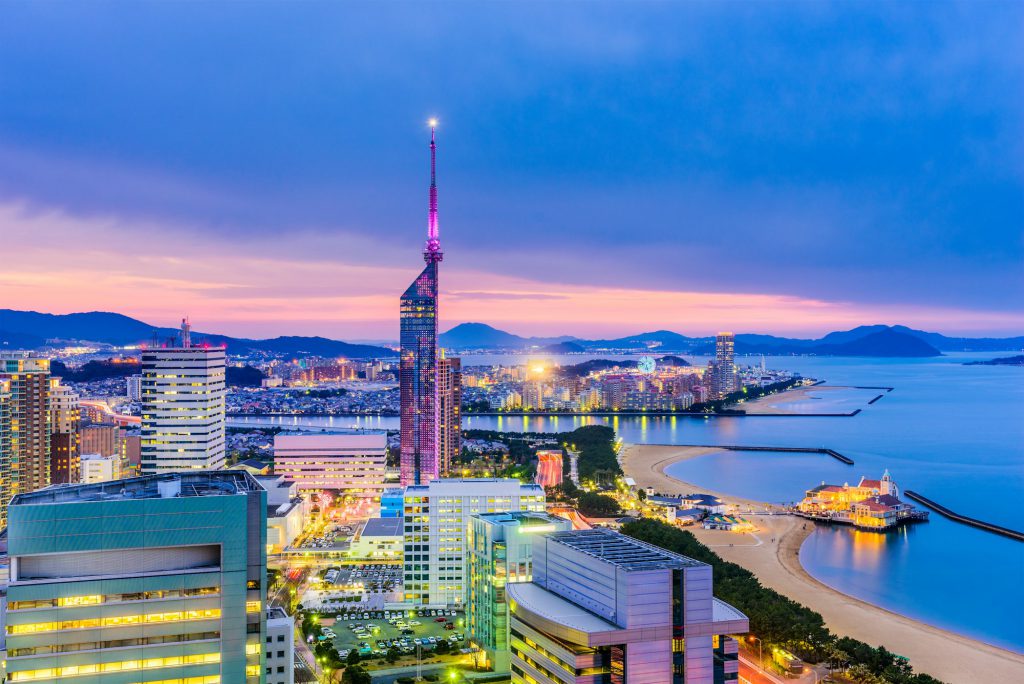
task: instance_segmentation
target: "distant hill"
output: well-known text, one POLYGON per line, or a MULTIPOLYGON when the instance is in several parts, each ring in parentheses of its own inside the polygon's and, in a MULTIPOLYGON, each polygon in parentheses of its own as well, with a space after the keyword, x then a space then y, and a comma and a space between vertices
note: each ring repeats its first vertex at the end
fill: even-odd
MULTIPOLYGON (((117 346, 162 342, 177 335, 177 329, 156 326, 119 314, 107 312, 93 312, 58 315, 6 309, 0 309, 0 348, 37 349, 43 347, 47 340, 55 339, 109 344, 117 346)), ((369 345, 358 345, 320 337, 305 337, 289 336, 263 340, 233 337, 211 333, 193 332, 193 341, 205 341, 213 345, 225 345, 232 354, 263 352, 286 355, 309 355, 351 358, 381 358, 394 357, 396 353, 387 348, 369 345)))
POLYGON ((976 365, 999 366, 1020 366, 1024 367, 1024 355, 1016 355, 1018 356, 997 358, 981 361, 975 361, 966 363, 963 365, 976 365))
POLYGON ((528 348, 555 345, 576 340, 571 336, 547 337, 524 337, 503 331, 486 324, 469 322, 457 325, 439 336, 440 345, 447 348, 464 350, 485 349, 523 350, 528 348))
POLYGON ((541 347, 539 351, 552 354, 568 354, 585 352, 586 350, 583 346, 575 342, 567 341, 547 345, 543 347, 541 347))
POLYGON ((932 357, 942 355, 939 350, 917 337, 890 329, 885 329, 839 343, 821 344, 806 348, 809 353, 825 356, 905 357, 932 357))

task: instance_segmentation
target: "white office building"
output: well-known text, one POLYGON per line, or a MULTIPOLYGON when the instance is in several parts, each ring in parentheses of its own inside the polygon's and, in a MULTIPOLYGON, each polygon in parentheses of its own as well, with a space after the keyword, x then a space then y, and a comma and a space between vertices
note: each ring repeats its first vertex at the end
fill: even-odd
POLYGON ((142 375, 141 386, 142 420, 141 425, 141 470, 143 474, 173 471, 223 468, 225 459, 225 349, 197 347, 184 343, 180 347, 148 349, 141 354, 142 375))
POLYGON ((274 473, 294 482, 300 491, 323 490, 332 490, 354 495, 379 497, 385 485, 387 439, 386 434, 349 433, 304 433, 294 434, 280 433, 274 439, 274 473))
POLYGON ((532 553, 532 581, 506 585, 509 608, 512 684, 587 684, 598 681, 625 681, 631 684, 732 684, 738 680, 738 643, 727 635, 748 632, 748 620, 741 612, 712 596, 712 566, 664 550, 610 530, 597 529, 551 533, 534 538, 532 553))
POLYGON ((435 606, 462 606, 466 600, 468 569, 467 535, 471 517, 477 514, 517 511, 545 512, 545 496, 543 488, 534 483, 524 484, 514 479, 469 478, 435 480, 426 485, 413 485, 406 487, 404 497, 404 589, 406 602, 435 606))
POLYGON ((142 380, 142 375, 134 375, 126 377, 126 393, 127 397, 130 402, 137 402, 141 401, 142 393, 141 394, 142 380))
POLYGON ((265 680, 266 684, 294 684, 294 643, 295 625, 294 618, 290 616, 280 607, 272 607, 267 610, 266 629, 266 637, 265 680))
POLYGON ((122 478, 120 454, 104 455, 96 453, 81 455, 80 465, 81 483, 86 484, 105 482, 122 478))

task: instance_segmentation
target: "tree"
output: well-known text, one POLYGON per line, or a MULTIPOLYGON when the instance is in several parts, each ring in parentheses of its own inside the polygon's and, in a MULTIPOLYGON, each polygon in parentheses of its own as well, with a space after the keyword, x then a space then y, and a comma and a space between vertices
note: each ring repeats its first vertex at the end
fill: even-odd
POLYGON ((638 500, 643 501, 647 500, 647 495, 646 490, 645 490, 641 488, 636 490, 638 491, 636 493, 638 500))
POLYGON ((450 652, 450 644, 447 640, 443 639, 439 639, 435 650, 438 655, 444 655, 450 652))
POLYGON ((585 492, 579 496, 577 507, 582 514, 598 517, 609 517, 617 515, 620 511, 619 506, 615 499, 608 495, 592 492, 585 492))
POLYGON ((356 666, 361 661, 361 657, 358 649, 354 648, 347 655, 345 663, 349 666, 356 666))
POLYGON ((385 655, 385 660, 390 664, 395 663, 399 658, 401 654, 399 650, 395 647, 390 647, 385 655))
POLYGON ((342 684, 372 684, 372 680, 370 675, 365 669, 358 665, 349 665, 345 670, 341 679, 342 684))

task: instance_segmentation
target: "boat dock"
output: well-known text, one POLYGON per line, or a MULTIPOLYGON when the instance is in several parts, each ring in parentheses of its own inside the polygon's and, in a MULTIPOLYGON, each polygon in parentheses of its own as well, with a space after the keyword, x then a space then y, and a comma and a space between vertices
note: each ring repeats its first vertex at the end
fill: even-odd
POLYGON ((957 522, 984 530, 1020 541, 1024 541, 1024 532, 1011 529, 969 517, 958 514, 924 496, 910 490, 905 490, 906 496, 928 507, 947 518, 957 522))

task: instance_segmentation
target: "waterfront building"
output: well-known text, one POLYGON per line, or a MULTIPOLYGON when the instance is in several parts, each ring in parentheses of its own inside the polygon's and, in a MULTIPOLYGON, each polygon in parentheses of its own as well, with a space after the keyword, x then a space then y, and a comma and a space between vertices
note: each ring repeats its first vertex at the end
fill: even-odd
POLYGON ((927 519, 927 511, 919 511, 914 506, 899 499, 899 489, 886 469, 881 479, 869 479, 862 476, 856 487, 845 484, 841 486, 823 483, 807 491, 804 498, 797 506, 798 511, 808 517, 853 525, 865 529, 886 530, 905 522, 927 519))
POLYGON ((509 608, 512 684, 581 684, 599 681, 620 681, 632 684, 719 684, 738 680, 738 644, 727 635, 748 632, 748 619, 733 607, 713 597, 711 566, 608 530, 596 529, 550 533, 534 537, 531 581, 506 585, 509 608))
POLYGON ((556 450, 538 450, 536 454, 538 461, 536 481, 543 488, 555 487, 561 484, 563 480, 563 452, 560 449, 556 450))
POLYGON ((274 437, 274 473, 294 482, 301 493, 320 490, 330 490, 358 496, 379 497, 385 486, 387 439, 386 434, 358 433, 302 433, 296 434, 280 433, 274 437))
POLYGON ((6 381, 9 388, 9 411, 10 415, 9 442, 9 456, 4 466, 7 471, 4 477, 7 491, 0 503, 0 527, 6 520, 6 506, 13 496, 45 487, 50 484, 50 434, 51 430, 50 389, 50 360, 36 356, 29 351, 0 352, 0 380, 6 381))
POLYGON ((142 418, 141 423, 141 471, 146 474, 171 471, 222 468, 225 461, 225 348, 193 345, 188 322, 183 320, 178 346, 143 350, 141 357, 142 378, 141 385, 142 418))
POLYGON ((431 158, 431 181, 429 193, 428 236, 423 255, 427 265, 400 298, 400 478, 403 485, 426 484, 442 475, 439 452, 438 425, 438 273, 443 254, 440 246, 437 207, 436 166, 436 146, 432 125, 430 146, 431 158))
POLYGON ((249 474, 238 471, 179 471, 100 484, 54 487, 16 496, 9 507, 8 548, 11 564, 7 617, 7 674, 9 682, 55 681, 74 676, 76 681, 127 684, 134 682, 185 682, 198 684, 259 683, 265 682, 266 588, 265 517, 266 493, 249 474))
POLYGON ((439 468, 442 478, 451 472, 451 464, 457 460, 461 452, 461 410, 462 398, 461 369, 460 358, 446 357, 443 352, 438 362, 438 438, 439 468))
POLYGON ((735 335, 730 332, 719 332, 716 337, 714 368, 712 376, 712 391, 715 399, 720 399, 739 389, 737 370, 734 357, 735 343, 735 335))
POLYGON ((51 425, 50 444, 50 484, 78 483, 80 477, 80 417, 79 396, 70 388, 62 384, 59 378, 50 378, 51 425))
POLYGON ((288 615, 283 608, 277 607, 267 608, 266 619, 266 635, 265 642, 266 646, 265 679, 266 684, 294 684, 294 644, 295 622, 293 617, 288 615))
POLYGON ((103 482, 120 479, 122 475, 119 455, 104 455, 92 453, 81 454, 80 463, 80 482, 84 484, 103 482))
POLYGON ((467 532, 470 518, 476 514, 515 511, 545 512, 545 496, 543 488, 536 484, 525 484, 513 479, 482 478, 437 479, 428 484, 407 486, 404 495, 404 582, 405 600, 410 603, 437 606, 460 606, 465 602, 467 561, 467 532))
POLYGON ((497 672, 509 672, 510 666, 508 631, 508 606, 506 598, 506 583, 529 582, 532 576, 532 539, 535 534, 572 530, 572 524, 569 520, 544 513, 532 512, 481 513, 472 517, 468 531, 468 594, 466 604, 467 629, 472 642, 482 650, 486 657, 485 666, 497 672))

